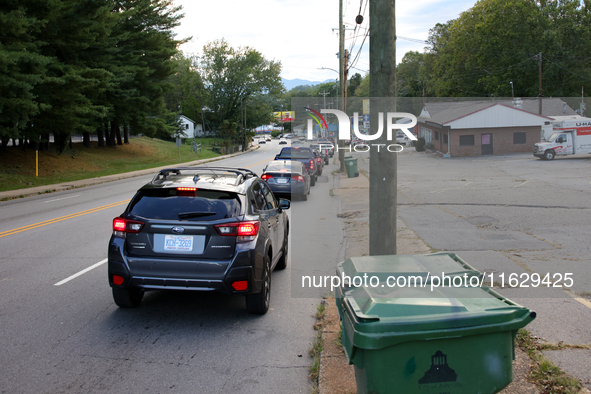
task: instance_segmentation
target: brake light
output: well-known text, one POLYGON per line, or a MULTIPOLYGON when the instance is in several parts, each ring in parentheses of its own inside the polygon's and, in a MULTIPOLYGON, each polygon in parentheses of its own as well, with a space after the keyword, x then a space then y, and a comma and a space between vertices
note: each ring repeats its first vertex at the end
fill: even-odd
POLYGON ((319 164, 321 162, 321 158, 319 157, 317 157, 316 160, 319 164))
POLYGON ((130 220, 118 217, 113 220, 113 229, 114 235, 124 238, 126 233, 139 233, 142 229, 145 223, 130 220))
POLYGON ((235 236, 237 242, 245 242, 250 241, 255 239, 258 234, 260 226, 260 221, 250 221, 248 222, 243 222, 220 224, 214 226, 219 235, 224 236, 235 236))
POLYGON ((271 178, 272 178, 272 175, 267 174, 263 174, 261 177, 261 179, 265 180, 266 181, 271 178))
POLYGON ((179 187, 175 190, 177 190, 177 196, 184 197, 196 197, 197 195, 197 188, 193 187, 179 187))
POLYGON ((310 169, 313 170, 315 168, 314 161, 313 159, 310 159, 310 169))
POLYGON ((117 285, 118 286, 122 285, 124 282, 124 278, 121 276, 117 275, 113 275, 112 278, 113 284, 117 285))
POLYGON ((290 177, 292 178, 290 179, 295 180, 298 182, 305 182, 305 180, 303 176, 299 175, 295 176, 290 177))

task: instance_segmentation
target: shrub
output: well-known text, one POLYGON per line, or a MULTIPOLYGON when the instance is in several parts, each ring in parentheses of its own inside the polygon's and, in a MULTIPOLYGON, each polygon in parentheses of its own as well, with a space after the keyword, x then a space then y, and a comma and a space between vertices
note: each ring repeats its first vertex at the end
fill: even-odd
POLYGON ((423 152, 425 149, 425 141, 424 137, 420 137, 414 144, 417 152, 423 152))
POLYGON ((426 149, 433 150, 435 148, 433 144, 432 143, 429 143, 425 144, 424 148, 426 149))

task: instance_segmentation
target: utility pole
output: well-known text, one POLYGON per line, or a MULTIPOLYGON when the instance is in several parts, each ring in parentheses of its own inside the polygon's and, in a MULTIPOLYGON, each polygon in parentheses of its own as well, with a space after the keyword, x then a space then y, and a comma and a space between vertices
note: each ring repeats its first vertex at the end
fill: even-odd
POLYGON ((538 94, 539 102, 539 115, 542 115, 542 53, 541 51, 538 55, 539 65, 539 96, 538 94))
MULTIPOLYGON (((330 94, 328 93, 330 92, 319 92, 319 95, 323 95, 324 101, 323 108, 327 109, 326 108, 326 95, 330 94)), ((322 136, 322 129, 320 129, 320 136, 322 136)), ((326 130, 326 133, 328 133, 328 130, 326 130)))
MULTIPOLYGON (((346 88, 346 80, 344 79, 346 63, 345 62, 344 36, 343 13, 343 0, 339 0, 339 74, 341 89, 340 95, 341 99, 340 107, 339 109, 344 113, 346 108, 344 92, 346 88)), ((346 172, 344 156, 345 157, 344 145, 344 141, 337 138, 338 150, 339 155, 340 171, 346 172)))
MULTIPOLYGON (((374 130, 378 127, 378 112, 383 112, 383 117, 388 112, 396 112, 396 40, 395 17, 395 0, 369 0, 370 28, 370 124, 374 130), (383 105, 386 101, 393 102, 393 108, 383 105)), ((369 224, 370 256, 396 254, 397 189, 397 154, 382 148, 392 142, 387 140, 388 134, 384 131, 374 144, 383 144, 381 150, 370 150, 369 224)))

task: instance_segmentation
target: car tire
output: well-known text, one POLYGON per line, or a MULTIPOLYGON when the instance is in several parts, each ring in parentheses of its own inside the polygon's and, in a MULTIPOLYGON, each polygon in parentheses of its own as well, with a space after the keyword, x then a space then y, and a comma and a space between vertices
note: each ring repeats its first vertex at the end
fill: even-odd
POLYGON ((544 151, 544 159, 547 160, 553 160, 555 157, 555 151, 551 149, 544 151))
POLYGON ((262 281, 262 287, 260 292, 255 294, 250 294, 246 295, 246 307, 248 312, 254 314, 265 314, 269 309, 271 285, 270 259, 268 255, 264 257, 264 267, 262 281))
POLYGON ((307 201, 308 197, 308 195, 309 194, 305 193, 304 194, 300 196, 301 200, 303 201, 307 201))
POLYGON ((139 306, 142 300, 144 295, 144 291, 138 288, 127 288, 113 287, 112 292, 114 301, 119 307, 124 308, 135 308, 139 306))
POLYGON ((311 186, 315 186, 316 178, 316 177, 314 174, 311 178, 310 184, 311 186))
POLYGON ((275 267, 276 270, 282 270, 286 268, 287 266, 288 246, 288 242, 289 228, 287 225, 285 232, 284 243, 282 251, 282 255, 280 259, 278 261, 276 266, 275 267))
POLYGON ((324 162, 326 166, 327 165, 329 164, 329 160, 327 157, 324 162))

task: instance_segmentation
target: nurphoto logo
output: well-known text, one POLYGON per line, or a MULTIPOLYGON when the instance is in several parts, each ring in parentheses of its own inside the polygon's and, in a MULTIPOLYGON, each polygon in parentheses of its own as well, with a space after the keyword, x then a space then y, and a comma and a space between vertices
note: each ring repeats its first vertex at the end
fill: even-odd
POLYGON ((362 141, 373 141, 379 139, 382 135, 384 131, 384 118, 386 125, 385 129, 387 140, 395 142, 389 145, 383 144, 363 144, 362 150, 359 150, 354 147, 355 151, 362 151, 366 152, 370 150, 370 147, 376 147, 378 152, 381 148, 385 148, 390 152, 402 152, 403 146, 396 143, 396 135, 393 131, 398 130, 402 131, 410 141, 416 141, 417 137, 410 131, 417 123, 417 119, 414 115, 409 113, 388 112, 384 115, 383 111, 378 113, 378 130, 373 134, 365 134, 359 131, 359 116, 358 112, 354 112, 352 121, 345 112, 334 109, 321 109, 320 113, 312 108, 306 107, 308 114, 311 118, 307 119, 307 138, 312 140, 314 132, 313 122, 315 121, 322 129, 323 124, 327 130, 327 124, 322 114, 332 114, 336 116, 338 120, 338 140, 351 140, 351 124, 355 136, 362 141), (404 123, 396 123, 394 119, 403 119, 411 121, 404 123))

